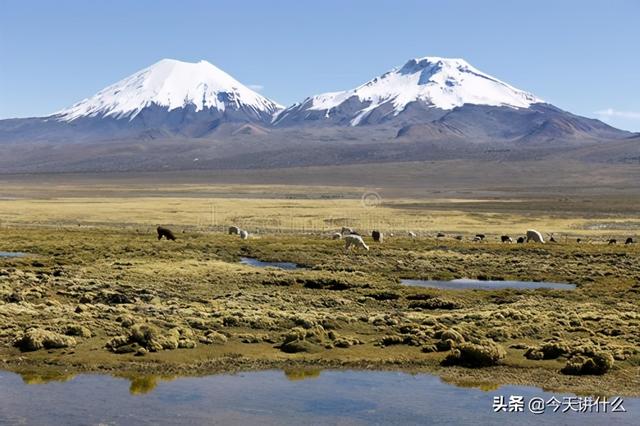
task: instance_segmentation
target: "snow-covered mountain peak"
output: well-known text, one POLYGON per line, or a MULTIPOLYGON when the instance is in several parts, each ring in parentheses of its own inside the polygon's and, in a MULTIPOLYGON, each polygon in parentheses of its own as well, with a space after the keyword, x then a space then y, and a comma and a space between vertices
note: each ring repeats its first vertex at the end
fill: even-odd
POLYGON ((221 111, 247 109, 260 114, 271 114, 282 107, 245 86, 225 72, 208 62, 203 60, 196 63, 185 62, 172 59, 164 59, 102 90, 92 97, 83 100, 53 115, 59 120, 70 121, 83 117, 107 117, 132 119, 146 107, 157 106, 172 110, 192 105, 196 111, 211 108, 221 111))
MULTIPOLYGON (((317 95, 307 99, 297 107, 311 110, 326 111, 326 117, 330 117, 333 111, 348 100, 352 103, 354 99, 362 103, 363 107, 354 114, 351 124, 357 125, 374 110, 383 105, 387 104, 391 106, 395 115, 400 114, 411 102, 420 102, 429 107, 449 110, 467 104, 526 108, 535 103, 540 103, 544 101, 527 92, 515 88, 493 77, 478 70, 461 58, 422 57, 409 60, 403 65, 379 76, 354 89, 317 95)), ((286 110, 280 117, 284 117, 288 115, 286 110)))
POLYGON ((429 57, 414 58, 407 61, 398 71, 402 73, 413 73, 425 70, 426 69, 432 70, 433 69, 441 69, 447 67, 459 67, 461 68, 470 67, 469 63, 460 58, 449 58, 435 57, 427 56, 429 57))

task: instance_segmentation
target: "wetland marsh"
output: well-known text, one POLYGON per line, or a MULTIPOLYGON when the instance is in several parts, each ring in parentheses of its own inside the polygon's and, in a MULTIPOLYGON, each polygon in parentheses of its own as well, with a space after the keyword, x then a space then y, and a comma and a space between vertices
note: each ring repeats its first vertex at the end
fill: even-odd
POLYGON ((606 394, 638 395, 640 387, 640 250, 637 244, 608 246, 603 241, 611 234, 601 229, 574 234, 576 223, 631 223, 635 217, 631 209, 615 216, 596 209, 581 216, 571 216, 571 211, 530 220, 563 237, 558 244, 500 244, 499 224, 510 230, 526 229, 528 221, 521 205, 510 212, 488 208, 489 202, 422 201, 403 210, 394 202, 363 213, 359 198, 342 200, 263 198, 150 198, 122 197, 67 198, 68 194, 44 199, 9 199, 0 201, 1 251, 30 253, 27 257, 0 258, 0 368, 17 372, 51 369, 75 373, 202 375, 223 372, 280 368, 348 368, 432 373, 454 382, 481 382, 538 386, 559 391, 606 394), (498 288, 476 291, 405 286, 401 280, 449 281, 463 278, 498 282, 519 281, 575 284, 575 290, 498 288), (337 226, 354 223, 366 234, 371 226, 383 225, 387 238, 379 245, 365 235, 370 251, 345 252, 343 241, 330 239, 337 226), (177 241, 156 240, 155 225, 167 225, 176 233, 177 241), (252 230, 246 241, 226 233, 226 225, 239 224, 252 230), (388 228, 396 223, 418 230, 418 238, 406 237, 406 228, 388 228), (487 230, 487 242, 472 242, 473 231, 487 230), (215 204, 213 226, 196 217, 211 217, 211 205, 215 204), (446 238, 435 237, 447 218, 446 238), (287 228, 287 217, 298 215, 300 221, 287 228), (576 234, 592 243, 575 244, 576 234))

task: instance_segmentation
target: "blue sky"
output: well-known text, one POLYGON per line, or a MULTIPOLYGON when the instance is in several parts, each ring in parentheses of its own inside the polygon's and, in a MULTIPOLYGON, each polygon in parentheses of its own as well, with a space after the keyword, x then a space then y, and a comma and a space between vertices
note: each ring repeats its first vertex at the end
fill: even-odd
POLYGON ((112 83, 165 57, 189 61, 206 59, 248 85, 260 85, 262 94, 286 105, 313 94, 351 88, 416 56, 462 57, 481 70, 574 113, 602 119, 618 127, 640 132, 640 0, 576 1, 429 1, 425 0, 219 1, 67 1, 2 0, 0 7, 0 118, 46 115, 89 96, 112 83))

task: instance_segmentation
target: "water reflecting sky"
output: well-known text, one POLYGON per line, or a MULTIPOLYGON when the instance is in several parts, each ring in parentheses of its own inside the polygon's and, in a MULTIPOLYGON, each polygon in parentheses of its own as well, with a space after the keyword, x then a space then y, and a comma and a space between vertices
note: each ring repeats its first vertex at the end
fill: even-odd
POLYGON ((467 424, 540 425, 600 425, 606 423, 618 425, 640 425, 640 399, 625 398, 626 413, 605 414, 561 413, 536 415, 529 413, 493 413, 493 396, 523 395, 526 401, 533 396, 562 399, 563 395, 545 392, 536 388, 511 386, 500 387, 484 385, 477 388, 454 386, 428 374, 412 375, 398 372, 293 370, 288 372, 270 371, 188 378, 141 376, 118 377, 86 374, 75 376, 61 374, 42 377, 0 372, 0 423, 45 425, 116 424, 305 424, 436 424, 459 425, 467 424))

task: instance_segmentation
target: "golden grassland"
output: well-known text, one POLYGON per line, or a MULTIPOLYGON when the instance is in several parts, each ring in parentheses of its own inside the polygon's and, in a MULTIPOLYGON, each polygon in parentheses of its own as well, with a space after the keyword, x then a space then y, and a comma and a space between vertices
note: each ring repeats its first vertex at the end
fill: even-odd
MULTIPOLYGON (((286 226, 286 209, 317 218, 328 214, 345 217, 349 225, 358 226, 356 213, 363 209, 358 200, 217 199, 219 222, 242 224, 243 217, 261 232, 246 240, 194 224, 194 218, 206 216, 209 200, 169 198, 10 200, 0 202, 3 223, 0 250, 30 253, 28 257, 0 259, 0 367, 20 372, 30 381, 64 378, 75 372, 96 371, 131 377, 136 392, 146 392, 157 381, 154 377, 282 367, 294 378, 319 368, 397 369, 433 372, 454 383, 508 383, 537 385, 550 389, 592 393, 637 395, 640 388, 640 248, 636 245, 575 244, 499 244, 492 235, 487 243, 426 236, 439 229, 465 233, 510 229, 516 230, 546 224, 560 230, 583 219, 542 218, 537 222, 505 213, 469 211, 456 215, 439 207, 414 219, 410 227, 426 234, 414 240, 400 235, 377 245, 367 238, 371 251, 345 253, 342 242, 331 240, 327 234, 271 233, 266 223, 286 226), (400 278, 446 279, 460 278, 540 280, 576 283, 576 291, 538 290, 456 291, 401 286, 400 278), (239 265, 240 256, 297 263, 301 269, 283 270, 239 265), (157 241, 152 226, 158 223, 173 224, 178 241, 157 241)), ((408 216, 417 209, 374 208, 391 226, 401 213, 408 216)), ((634 217, 589 219, 633 221, 634 217)))
POLYGON ((245 186, 240 189, 234 186, 218 186, 212 187, 184 186, 179 188, 163 187, 157 190, 167 195, 139 195, 130 188, 125 195, 112 193, 115 189, 98 188, 94 197, 82 191, 81 196, 75 196, 73 190, 65 187, 50 192, 61 194, 53 198, 22 198, 0 199, 0 226, 53 226, 106 227, 151 232, 159 223, 194 232, 220 231, 232 224, 256 233, 311 232, 330 232, 342 226, 349 226, 365 232, 376 229, 389 233, 405 233, 409 230, 424 235, 434 235, 441 231, 449 234, 472 235, 478 232, 498 236, 506 233, 514 236, 521 235, 528 229, 533 228, 566 241, 570 238, 585 237, 600 241, 612 238, 623 239, 640 231, 640 216, 632 208, 633 200, 617 205, 607 198, 594 204, 590 200, 560 201, 553 199, 520 199, 432 198, 418 201, 410 199, 384 199, 372 206, 362 202, 359 194, 367 194, 366 190, 355 188, 310 188, 293 187, 286 197, 282 187, 245 186), (618 207, 623 213, 615 212, 618 207))

